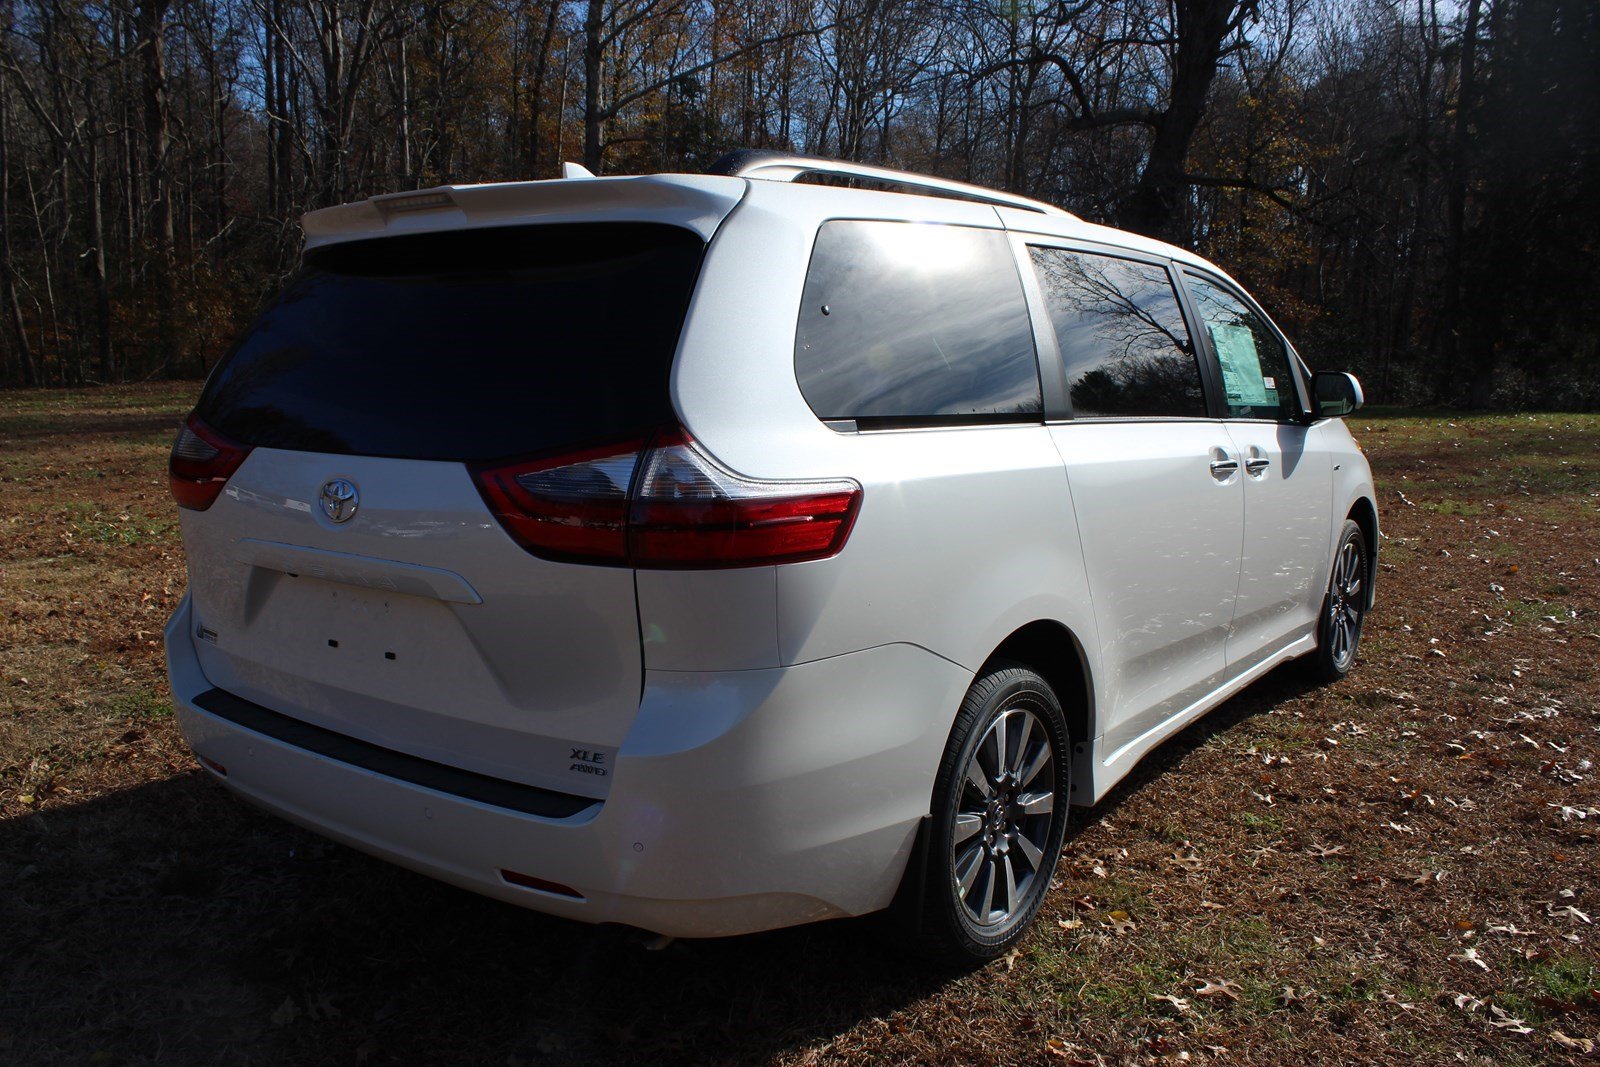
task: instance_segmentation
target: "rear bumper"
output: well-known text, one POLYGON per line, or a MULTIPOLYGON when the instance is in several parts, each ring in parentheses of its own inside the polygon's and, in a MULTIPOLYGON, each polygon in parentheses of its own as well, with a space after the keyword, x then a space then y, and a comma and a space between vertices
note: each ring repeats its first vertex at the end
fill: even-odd
POLYGON ((179 724, 190 745, 225 786, 249 801, 325 836, 447 882, 522 906, 587 922, 618 922, 673 936, 729 936, 886 907, 898 885, 919 819, 928 812, 933 777, 969 672, 914 645, 891 645, 787 668, 712 673, 648 672, 638 717, 617 758, 607 798, 561 819, 537 816, 397 779, 287 743, 195 705, 211 687, 194 655, 187 597, 166 630, 168 663, 179 724), (581 899, 511 884, 502 869, 573 888, 581 899))

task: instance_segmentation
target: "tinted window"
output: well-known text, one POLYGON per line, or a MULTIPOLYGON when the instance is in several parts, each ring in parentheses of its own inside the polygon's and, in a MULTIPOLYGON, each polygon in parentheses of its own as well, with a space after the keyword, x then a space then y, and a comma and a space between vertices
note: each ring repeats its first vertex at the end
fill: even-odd
POLYGON ((1029 249, 1040 279, 1065 368, 1074 417, 1199 417, 1207 414, 1201 378, 1178 299, 1167 271, 1161 266, 1096 254, 1037 247, 1029 249))
POLYGON ((870 221, 831 221, 820 227, 806 282, 797 334, 795 364, 801 389, 811 407, 821 418, 923 422, 1041 419, 1042 407, 1037 361, 1024 297, 1008 241, 1001 232, 954 226, 870 221))
POLYGON ((1237 418, 1292 419, 1298 412, 1294 380, 1285 346, 1268 324, 1236 295, 1200 275, 1186 274, 1188 289, 1209 334, 1218 362, 1229 416, 1237 418))
POLYGON ((446 460, 481 460, 612 438, 672 420, 668 383, 673 355, 704 247, 694 233, 670 226, 615 223, 508 227, 371 239, 328 247, 308 253, 306 264, 214 373, 200 401, 200 416, 227 435, 251 444, 291 449, 446 460))

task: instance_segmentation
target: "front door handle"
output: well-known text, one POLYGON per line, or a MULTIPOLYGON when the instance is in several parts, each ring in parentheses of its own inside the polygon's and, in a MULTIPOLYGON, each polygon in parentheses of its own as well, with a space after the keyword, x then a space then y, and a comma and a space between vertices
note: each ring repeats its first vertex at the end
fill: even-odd
POLYGON ((1210 468, 1212 475, 1220 480, 1224 480, 1234 475, 1240 469, 1237 461, 1230 459, 1211 461, 1210 468))
POLYGON ((1268 458, 1250 458, 1245 461, 1245 467, 1248 474, 1253 475, 1260 475, 1270 467, 1270 461, 1268 458))

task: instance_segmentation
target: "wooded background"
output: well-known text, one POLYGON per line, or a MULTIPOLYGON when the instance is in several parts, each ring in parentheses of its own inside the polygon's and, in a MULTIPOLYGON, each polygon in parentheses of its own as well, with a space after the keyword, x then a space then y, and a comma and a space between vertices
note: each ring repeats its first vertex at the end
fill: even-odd
POLYGON ((1378 401, 1571 408, 1600 406, 1600 5, 1588 0, 672 0, 0 0, 0 385, 75 385, 205 373, 296 265, 301 211, 381 192, 440 184, 552 177, 565 157, 601 173, 700 170, 730 147, 770 147, 882 163, 1007 188, 1199 250, 1250 285, 1315 367, 1355 369, 1378 401))

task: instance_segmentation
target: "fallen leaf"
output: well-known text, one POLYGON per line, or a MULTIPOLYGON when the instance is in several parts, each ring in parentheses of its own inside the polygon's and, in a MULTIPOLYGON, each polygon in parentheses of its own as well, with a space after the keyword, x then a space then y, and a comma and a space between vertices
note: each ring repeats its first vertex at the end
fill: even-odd
POLYGON ((1151 995, 1151 999, 1168 1005, 1178 1014, 1185 1014, 1192 1011, 1189 999, 1167 994, 1151 995))
POLYGON ((1132 932, 1137 928, 1126 911, 1119 909, 1108 913, 1109 925, 1119 937, 1132 932))
POLYGON ((1081 928, 1084 924, 1082 920, 1076 919, 1067 920, 1059 919, 1057 921, 1059 927, 1064 930, 1075 930, 1081 928))
POLYGON ((1208 997, 1221 996, 1236 1002, 1240 999, 1240 989, 1236 981, 1225 979, 1220 980, 1204 980, 1195 991, 1195 996, 1208 997))
POLYGON ((1275 999, 1279 1006, 1287 1009, 1301 1007, 1307 1000, 1306 996, 1291 986, 1284 986, 1281 992, 1275 999))
POLYGON ((1485 971, 1490 971, 1489 965, 1478 956, 1477 948, 1469 946, 1460 953, 1452 954, 1450 958, 1454 960, 1460 960, 1474 965, 1485 971))
POLYGON ((1546 906, 1547 914, 1553 917, 1565 917, 1574 922, 1581 922, 1585 924, 1592 924, 1591 917, 1570 904, 1558 908, 1552 903, 1546 906))
POLYGON ((1551 1031, 1550 1036, 1551 1040, 1559 1046, 1586 1055, 1591 1055, 1595 1053, 1597 1047, 1595 1039, 1583 1038, 1572 1038, 1559 1031, 1551 1031))
POLYGON ((1176 850, 1169 860, 1172 864, 1190 871, 1198 871, 1204 867, 1204 861, 1191 851, 1176 850))
POLYGON ((1529 1034, 1533 1032, 1532 1028, 1527 1026, 1523 1019, 1513 1017, 1497 1005, 1490 1005, 1489 1010, 1493 1017, 1488 1020, 1491 1026, 1514 1033, 1523 1034, 1529 1034))

